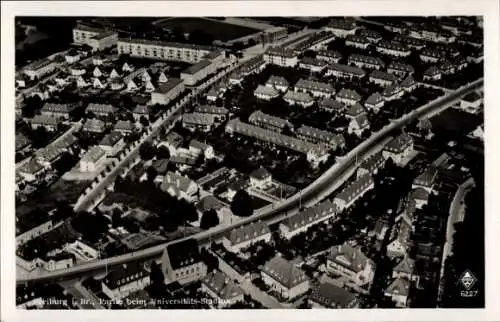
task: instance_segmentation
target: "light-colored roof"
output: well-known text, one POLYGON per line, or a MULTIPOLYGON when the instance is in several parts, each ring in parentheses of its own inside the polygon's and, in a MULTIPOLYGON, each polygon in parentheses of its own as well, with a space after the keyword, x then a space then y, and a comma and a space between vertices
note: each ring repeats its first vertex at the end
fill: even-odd
POLYGON ((356 295, 344 289, 331 283, 326 282, 315 285, 312 289, 309 299, 315 302, 320 304, 325 307, 330 308, 348 308, 350 304, 356 300, 356 295))
POLYGON ((266 84, 281 86, 289 86, 289 84, 287 80, 283 77, 279 76, 272 76, 267 80, 266 84))
POLYGON ((105 122, 102 121, 98 119, 88 119, 85 123, 83 127, 84 130, 96 130, 100 131, 103 130, 105 126, 105 122))
POLYGON ((335 198, 336 198, 346 201, 347 204, 349 202, 358 196, 365 188, 374 183, 373 179, 371 174, 365 174, 365 175, 357 179, 346 187, 339 193, 337 194, 335 198))
POLYGON ((411 136, 406 133, 404 133, 394 138, 389 142, 388 142, 384 148, 384 150, 389 151, 395 153, 402 153, 409 145, 413 143, 413 138, 412 140, 411 136))
POLYGON ((256 125, 263 123, 270 126, 277 127, 282 129, 287 126, 291 127, 291 124, 286 120, 281 118, 266 114, 259 110, 254 112, 249 116, 249 122, 256 125))
POLYGON ((300 92, 288 91, 283 98, 286 100, 291 100, 296 102, 300 102, 309 103, 314 101, 314 98, 310 95, 308 93, 300 92))
POLYGON ((212 125, 214 122, 214 116, 209 114, 201 113, 184 113, 182 117, 182 121, 185 123, 191 124, 206 125, 212 125))
POLYGON ((358 101, 361 100, 361 96, 354 90, 343 88, 337 93, 336 97, 338 98, 342 98, 354 100, 358 101))
POLYGON ((45 103, 41 111, 43 112, 62 113, 70 113, 74 108, 75 107, 68 104, 67 104, 46 103, 45 103))
POLYGON ((113 114, 116 109, 116 108, 109 104, 101 104, 91 103, 87 106, 86 111, 86 112, 101 113, 111 114, 112 112, 113 114))
POLYGON ((327 256, 327 259, 336 263, 337 264, 342 266, 351 271, 355 272, 359 272, 365 269, 366 265, 371 264, 369 265, 374 266, 374 262, 370 259, 361 251, 359 247, 355 248, 348 244, 343 244, 331 248, 327 256))
POLYGON ((262 85, 259 85, 254 92, 255 95, 263 95, 268 96, 275 97, 279 95, 279 92, 275 89, 271 87, 262 85))
POLYGON ((319 220, 332 214, 335 214, 337 210, 335 205, 329 200, 327 200, 312 207, 307 208, 283 220, 281 224, 287 227, 291 231, 296 230, 312 222, 319 220))
POLYGON ((330 94, 334 94, 335 90, 331 84, 315 81, 303 79, 300 79, 295 85, 296 90, 297 89, 303 89, 309 91, 319 91, 324 92, 330 94))
POLYGON ((58 119, 54 117, 45 115, 36 115, 31 119, 31 123, 34 124, 49 125, 53 126, 57 126, 57 125, 62 122, 58 119))
POLYGON ((163 181, 161 185, 161 189, 165 191, 166 191, 171 187, 172 187, 176 190, 178 190, 184 192, 188 192, 189 187, 195 184, 190 178, 181 175, 176 173, 172 172, 169 171, 165 176, 163 181))
POLYGON ((362 105, 358 103, 356 103, 350 107, 346 112, 346 115, 353 117, 356 117, 366 112, 362 105))
POLYGON ((403 278, 398 278, 393 281, 385 291, 386 294, 390 294, 403 296, 407 296, 409 295, 410 283, 407 279, 403 278))
POLYGON ((98 161, 101 157, 105 156, 105 150, 98 146, 94 146, 91 148, 82 156, 81 161, 86 162, 94 162, 98 161))
POLYGON ((393 271, 398 272, 406 273, 408 274, 412 274, 414 273, 415 265, 415 260, 412 259, 407 256, 406 256, 394 267, 393 271))
POLYGON ((228 232, 226 236, 229 241, 230 241, 232 245, 237 245, 262 236, 270 233, 268 225, 264 222, 259 220, 253 223, 235 228, 228 232))

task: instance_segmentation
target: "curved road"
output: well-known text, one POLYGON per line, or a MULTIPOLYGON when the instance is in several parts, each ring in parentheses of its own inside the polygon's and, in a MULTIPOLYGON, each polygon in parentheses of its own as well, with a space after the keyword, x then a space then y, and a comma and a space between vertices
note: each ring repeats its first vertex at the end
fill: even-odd
POLYGON ((335 183, 344 172, 350 169, 355 161, 355 156, 362 157, 374 147, 388 137, 392 131, 401 128, 415 120, 444 106, 450 106, 465 95, 483 86, 483 78, 417 109, 399 119, 393 121, 359 145, 328 170, 319 178, 300 192, 278 204, 261 209, 253 216, 226 227, 219 227, 187 237, 134 252, 83 264, 66 269, 40 274, 33 276, 28 275, 18 278, 17 284, 33 281, 60 280, 71 278, 102 270, 106 267, 118 266, 131 261, 150 259, 150 258, 160 256, 167 244, 190 238, 196 238, 200 244, 216 240, 232 229, 257 220, 269 220, 292 211, 296 211, 300 202, 306 203, 335 183))

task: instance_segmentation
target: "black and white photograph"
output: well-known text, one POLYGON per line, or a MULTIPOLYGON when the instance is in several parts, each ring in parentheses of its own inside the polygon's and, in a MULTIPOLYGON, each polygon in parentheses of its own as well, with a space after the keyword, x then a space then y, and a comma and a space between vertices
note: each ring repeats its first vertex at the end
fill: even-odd
POLYGON ((487 299, 485 223, 485 109, 485 59, 484 15, 470 15, 382 15, 292 15, 196 15, 81 15, 76 11, 71 15, 15 15, 13 30, 14 91, 9 107, 14 115, 15 169, 10 189, 15 196, 15 214, 1 213, 16 227, 11 250, 15 255, 15 306, 17 310, 161 310, 280 309, 395 309, 485 309, 487 299))

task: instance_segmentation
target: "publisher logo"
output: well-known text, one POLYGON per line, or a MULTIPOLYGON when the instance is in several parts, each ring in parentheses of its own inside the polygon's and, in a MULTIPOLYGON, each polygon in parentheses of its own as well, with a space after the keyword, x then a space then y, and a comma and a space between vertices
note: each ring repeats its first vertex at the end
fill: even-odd
POLYGON ((467 270, 461 275, 460 280, 460 282, 465 289, 466 290, 468 291, 469 290, 474 286, 477 281, 477 278, 468 270, 467 270))

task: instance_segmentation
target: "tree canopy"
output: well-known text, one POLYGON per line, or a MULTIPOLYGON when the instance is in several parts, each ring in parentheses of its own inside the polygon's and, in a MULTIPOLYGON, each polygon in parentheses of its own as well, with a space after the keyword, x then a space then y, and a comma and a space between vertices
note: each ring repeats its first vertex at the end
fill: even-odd
POLYGON ((244 190, 239 190, 235 195, 232 200, 230 208, 234 215, 242 217, 248 217, 252 215, 253 213, 253 204, 251 196, 244 190))
POLYGON ((204 212, 201 218, 200 224, 200 228, 204 229, 208 229, 217 226, 219 223, 219 219, 217 213, 214 209, 210 209, 210 210, 204 212))

